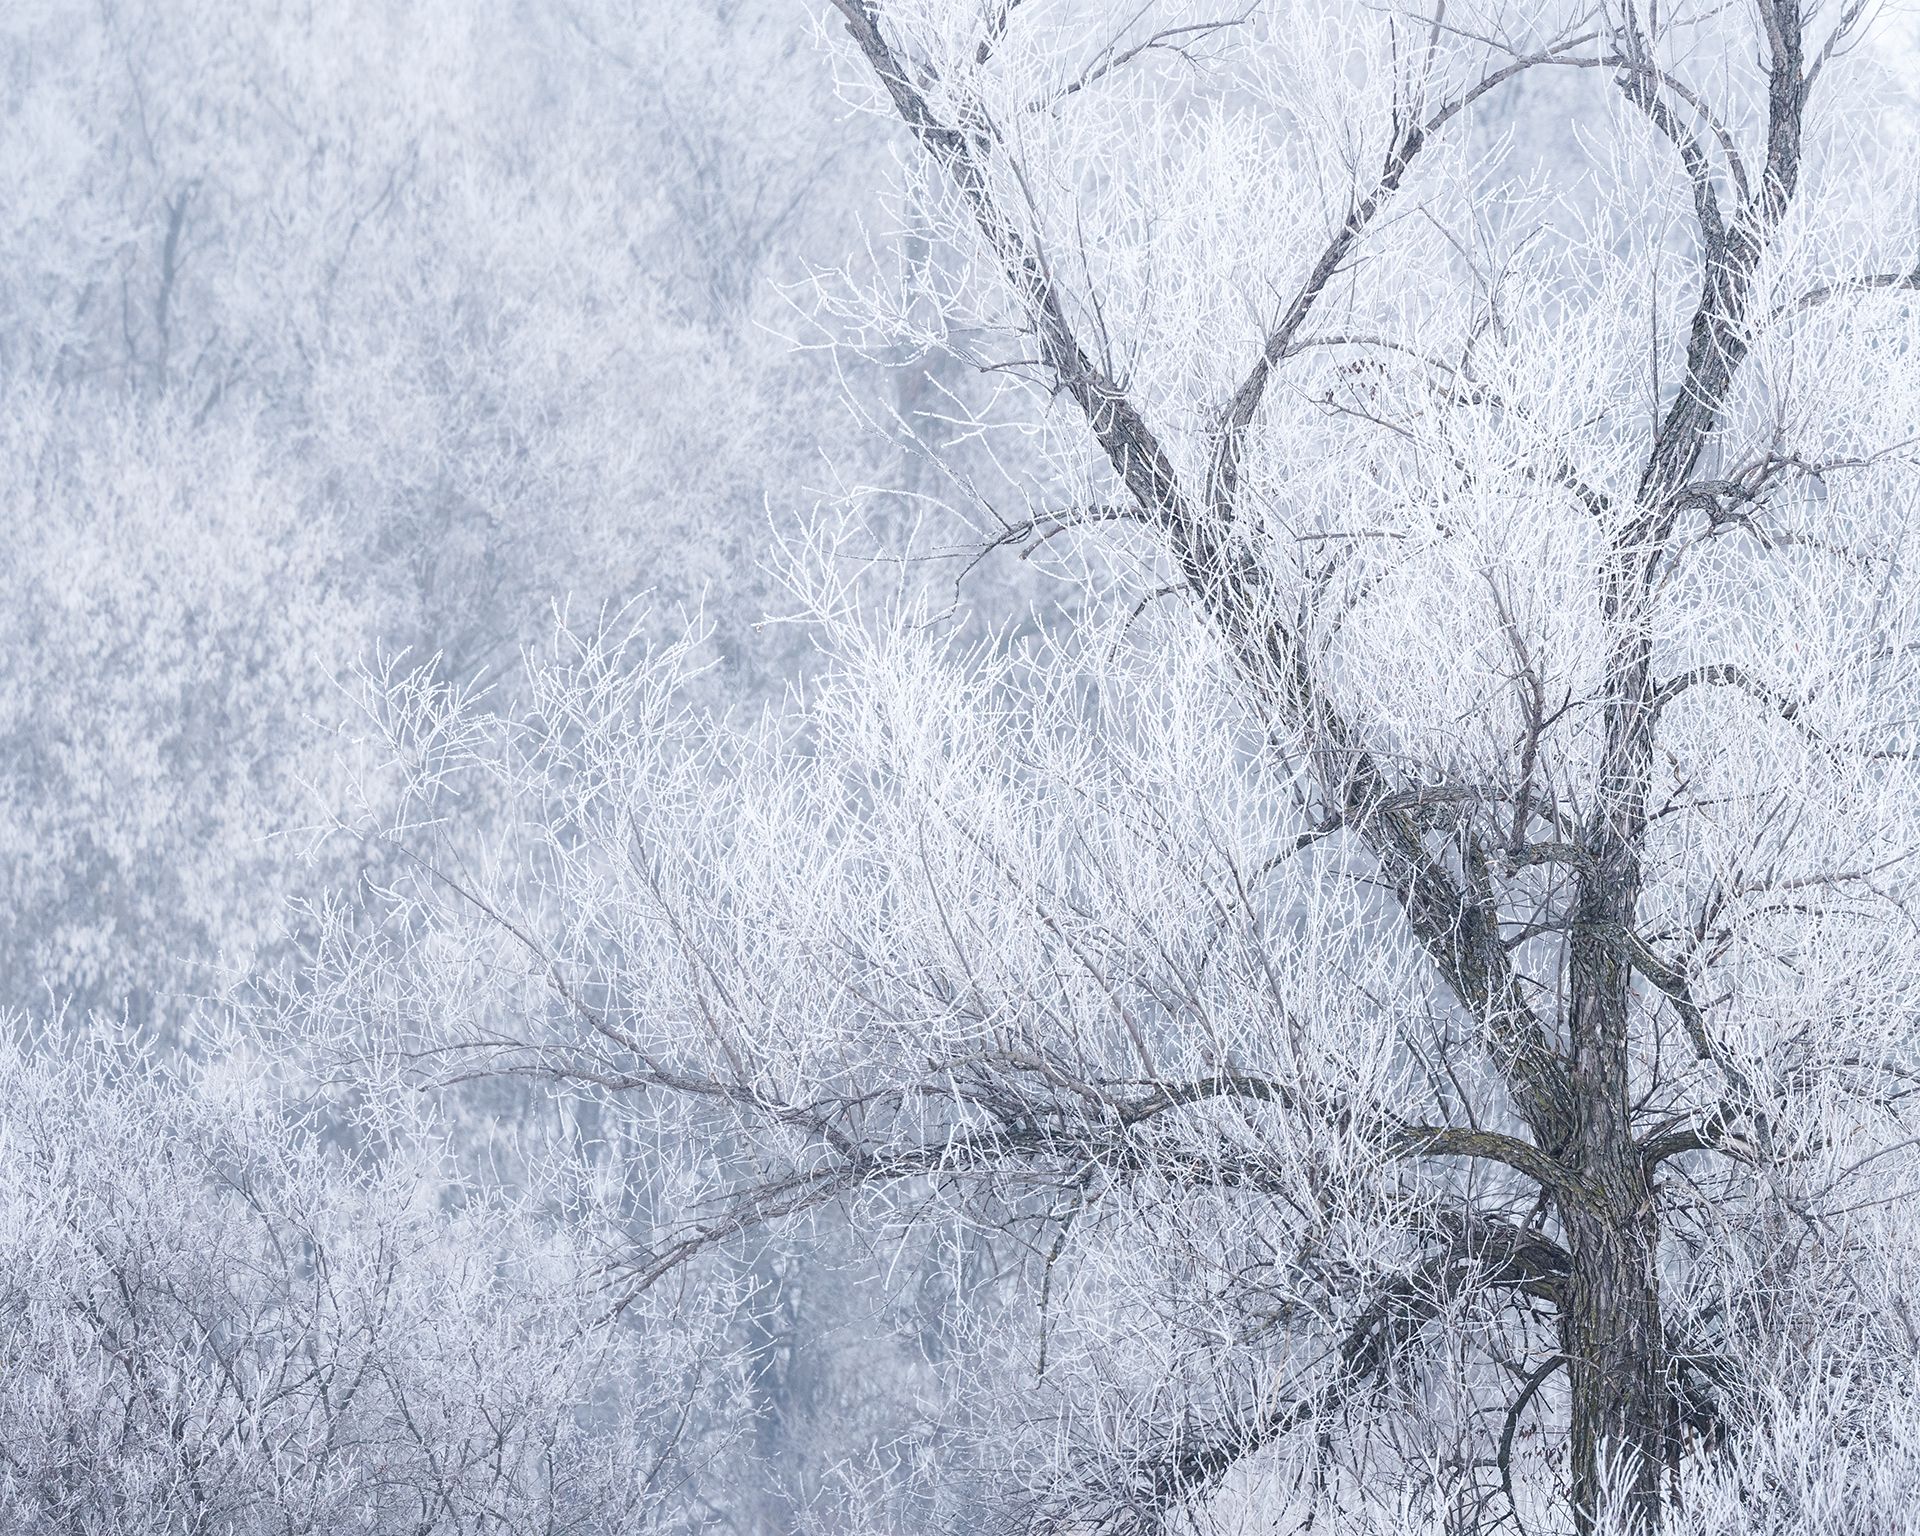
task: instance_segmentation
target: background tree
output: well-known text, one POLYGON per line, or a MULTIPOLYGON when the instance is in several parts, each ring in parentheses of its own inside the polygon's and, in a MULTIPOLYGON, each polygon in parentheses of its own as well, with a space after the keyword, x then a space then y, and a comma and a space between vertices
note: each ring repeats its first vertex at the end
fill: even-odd
MULTIPOLYGON (((865 446, 842 395, 892 397, 893 381, 793 347, 786 284, 849 248, 870 173, 848 178, 877 135, 845 125, 802 15, 778 3, 491 5, 415 15, 381 2, 292 11, 213 1, 53 0, 0 17, 0 129, 11 208, 0 288, 0 521, 0 1007, 67 1004, 75 1029, 44 1052, 89 1051, 90 1014, 146 1027, 161 1075, 226 1046, 199 997, 297 953, 284 903, 382 873, 361 845, 311 849, 315 810, 344 796, 336 729, 351 707, 339 684, 359 656, 416 649, 511 696, 520 645, 544 634, 554 604, 587 614, 650 592, 663 630, 708 613, 716 699, 777 687, 803 657, 788 628, 754 629, 772 600, 757 563, 769 502, 823 477, 821 447, 838 442, 834 472, 863 480, 891 449, 865 446)), ((544 1180, 525 1152, 554 1131, 542 1104, 495 1083, 446 1098, 446 1179, 544 1180)), ((755 1381, 766 1427, 805 1417, 774 1412, 790 1374, 806 1400, 806 1340, 838 1325, 839 1288, 822 1280, 791 1307, 744 1276, 726 1294, 758 1297, 784 1332, 755 1381)), ((744 1521, 793 1469, 769 1433, 704 1492, 744 1521)), ((155 1233, 190 1268, 197 1236, 186 1216, 155 1233)), ((466 1243, 518 1235, 482 1226, 442 1238, 439 1263, 466 1243)), ((631 1358, 606 1353, 596 1390, 616 1395, 631 1358)), ((275 1199, 347 1198, 326 1176, 275 1199)), ((270 1270, 257 1295, 301 1284, 298 1272, 270 1270)), ((730 1407, 695 1438, 730 1443, 730 1407)), ((135 1113, 142 1090, 131 1067, 117 1089, 135 1113)), ((139 1109, 166 1125, 170 1100, 139 1109)))
POLYGON ((157 1528, 228 1533, 351 1529, 372 1532, 634 1531, 684 1529, 700 1474, 727 1446, 689 1433, 733 1387, 715 1331, 678 1306, 670 1329, 611 1325, 542 1189, 509 1190, 466 1174, 441 1125, 418 1106, 360 1102, 357 1119, 381 1150, 350 1152, 339 1143, 340 1106, 238 1053, 213 1070, 171 1070, 125 1039, 75 1037, 67 1020, 29 1032, 10 1019, 3 1068, 17 1095, 0 1137, 0 1350, 8 1380, 0 1401, 0 1515, 17 1528, 93 1534, 157 1528))
POLYGON ((790 318, 777 286, 845 249, 857 193, 810 197, 872 137, 838 130, 829 74, 806 44, 804 19, 770 4, 683 7, 672 23, 652 5, 578 4, 545 16, 508 3, 408 16, 381 2, 291 13, 217 0, 160 3, 21 5, 0 21, 0 129, 14 218, 0 237, 0 406, 10 451, 0 489, 11 537, 0 555, 0 655, 8 681, 0 709, 0 994, 16 1006, 147 1010, 275 948, 282 899, 346 878, 344 869, 303 870, 299 837, 329 779, 341 675, 370 650, 413 648, 504 681, 557 602, 588 612, 649 591, 666 625, 708 611, 729 693, 767 687, 790 663, 753 624, 770 603, 757 563, 770 492, 816 481, 822 443, 857 477, 865 456, 841 406, 842 374, 773 332, 790 318), (739 241, 694 239, 695 188, 744 231, 739 241), (769 95, 785 103, 776 135, 752 106, 769 95))

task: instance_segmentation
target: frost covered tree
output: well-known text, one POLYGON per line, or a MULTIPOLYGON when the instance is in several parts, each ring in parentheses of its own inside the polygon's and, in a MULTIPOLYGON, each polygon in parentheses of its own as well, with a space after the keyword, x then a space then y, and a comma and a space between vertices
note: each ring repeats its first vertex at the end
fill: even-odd
MULTIPOLYGON (((827 660, 821 676, 758 718, 699 708, 692 652, 569 633, 531 674, 531 708, 498 717, 424 673, 377 677, 374 716, 394 773, 342 826, 398 851, 380 939, 343 920, 309 978, 317 1020, 437 1078, 525 1075, 591 1101, 627 1169, 619 1279, 636 1296, 849 1215, 904 1332, 930 1255, 940 1279, 903 1392, 935 1405, 885 1441, 917 1519, 975 1500, 1032 1530, 1651 1530, 1896 1530, 1912 1506, 1919 1343, 1910 1311, 1916 802, 1916 223, 1910 129, 1874 78, 1867 6, 1198 8, 833 0, 847 87, 896 121, 914 244, 898 282, 827 286, 850 347, 944 349, 1005 386, 957 435, 1036 463, 1029 506, 955 497, 987 544, 1053 562, 1076 618, 962 645, 911 590, 853 570, 829 518, 796 535, 788 572, 827 660), (449 820, 478 787, 508 814, 485 848, 449 820), (1545 168, 1528 151, 1543 122, 1566 153, 1545 168)), ((836 1529, 890 1506, 842 1479, 836 1529)))
MULTIPOLYGON (((1564 1370, 1570 1506, 1584 1528, 1612 1495, 1633 1527, 1653 1525, 1695 1383, 1716 1386, 1711 1349, 1670 1333, 1661 1252, 1690 1154, 1766 1164, 1836 1139, 1811 1106, 1837 1096, 1884 1107, 1903 1097, 1911 955, 1902 871, 1912 846, 1906 564, 1910 503, 1912 189, 1888 183, 1848 115, 1822 111, 1870 10, 1759 0, 1750 14, 1588 8, 1222 21, 1170 7, 1088 45, 1074 9, 835 3, 856 49, 922 157, 923 171, 1018 340, 994 361, 1034 373, 1072 404, 1104 480, 1004 532, 1042 540, 1097 519, 1136 524, 1257 705, 1309 811, 1298 854, 1332 841, 1386 891, 1444 1000, 1441 1043, 1408 1044, 1402 1061, 1445 1064, 1431 1103, 1392 1107, 1342 1094, 1320 1113, 1369 1119, 1389 1155, 1496 1167, 1532 1182, 1557 1226, 1549 1249, 1475 1235, 1471 1200, 1447 1269, 1553 1292, 1556 1349, 1527 1371, 1511 1412, 1564 1370), (1593 71, 1614 99, 1593 124, 1593 180, 1560 216, 1487 179, 1488 161, 1449 152, 1449 131, 1530 70, 1593 71), (1480 1087, 1453 1098, 1456 1024, 1470 1035, 1480 1087)), ((1204 1092, 1310 1106, 1286 1076, 1232 1066, 1204 1092)), ((1238 1450, 1176 1454, 1204 1478, 1238 1450)), ((1270 1431, 1301 1410, 1283 1402, 1259 1415, 1270 1431)))

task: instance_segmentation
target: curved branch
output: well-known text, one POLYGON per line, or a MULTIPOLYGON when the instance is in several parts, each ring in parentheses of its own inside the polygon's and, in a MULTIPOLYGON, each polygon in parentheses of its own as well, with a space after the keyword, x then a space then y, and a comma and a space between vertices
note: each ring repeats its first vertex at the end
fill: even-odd
POLYGON ((1245 25, 1257 8, 1258 0, 1253 0, 1239 16, 1163 28, 1130 48, 1120 51, 1118 37, 1075 79, 1059 89, 1029 104, 1028 111, 1054 110, 1063 101, 1123 68, 1141 55, 1158 50, 1173 52, 1193 63, 1191 49, 1213 34, 1245 25))
POLYGON ((1750 1158, 1759 1151, 1734 1128, 1744 1116, 1727 1104, 1716 1105, 1705 1117, 1682 1116, 1668 1121, 1641 1140, 1640 1153, 1644 1166, 1650 1171, 1674 1156, 1697 1151, 1712 1151, 1736 1159, 1750 1158))
POLYGON ((1232 396, 1222 416, 1206 490, 1206 504, 1217 516, 1230 512, 1236 493, 1246 433, 1258 411, 1275 368, 1295 349, 1298 332, 1362 234, 1392 198, 1418 154, 1444 128, 1483 97, 1530 68, 1566 60, 1565 50, 1582 46, 1594 39, 1588 34, 1541 52, 1517 58, 1487 75, 1455 99, 1436 109, 1424 122, 1406 125, 1390 145, 1383 168, 1371 191, 1353 205, 1264 342, 1260 354, 1232 396))
MULTIPOLYGON (((1255 1151, 1213 1157, 1169 1159, 1142 1127, 1168 1111, 1221 1098, 1240 1098, 1281 1105, 1342 1134, 1352 1130, 1353 1111, 1309 1102, 1292 1086, 1254 1074, 1223 1073, 1159 1087, 1127 1104, 1102 1091, 1090 1095, 1112 1109, 1100 1118, 1036 1109, 1015 1092, 974 1102, 992 1118, 987 1124, 934 1126, 922 1137, 896 1143, 863 1144, 842 1123, 855 1113, 900 1108, 912 1100, 951 1097, 951 1084, 809 1104, 790 1103, 724 1083, 681 1076, 664 1086, 721 1101, 814 1137, 820 1155, 736 1189, 716 1215, 687 1223, 660 1246, 636 1254, 623 1270, 634 1295, 714 1246, 780 1220, 828 1205, 853 1191, 922 1179, 961 1180, 1024 1166, 1082 1190, 1095 1169, 1118 1177, 1159 1171, 1195 1188, 1270 1190, 1277 1187, 1272 1162, 1255 1151)), ((1582 1187, 1569 1168, 1524 1140, 1498 1132, 1412 1123, 1375 1113, 1379 1151, 1386 1158, 1461 1157, 1499 1163, 1558 1193, 1580 1195, 1582 1187)), ((1509 1254, 1508 1263, 1527 1263, 1534 1278, 1544 1273, 1540 1235, 1513 1236, 1494 1218, 1465 1217, 1456 1242, 1509 1254)), ((651 1076, 612 1087, 659 1087, 661 1079, 651 1076)))
MULTIPOLYGON (((1746 327, 1754 273, 1797 188, 1802 154, 1801 125, 1807 95, 1801 17, 1795 0, 1756 0, 1769 51, 1766 162, 1758 185, 1747 191, 1730 223, 1720 226, 1703 220, 1702 287, 1691 322, 1685 377, 1661 424, 1643 472, 1636 498, 1645 520, 1645 547, 1652 552, 1664 544, 1678 510, 1679 497, 1717 423, 1733 379, 1750 346, 1746 327)), ((1699 198, 1700 174, 1695 161, 1682 149, 1699 198)), ((1643 567, 1650 580, 1658 562, 1648 558, 1643 567)))
POLYGON ((1686 1129, 1658 1131, 1640 1141, 1639 1155, 1649 1169, 1666 1158, 1688 1150, 1745 1150, 1737 1144, 1730 1149, 1727 1130, 1748 1119, 1758 1133, 1760 1150, 1770 1152, 1772 1140, 1764 1105, 1750 1078, 1714 1041, 1687 978, 1676 968, 1665 963, 1638 934, 1628 934, 1627 955, 1634 968, 1674 1005, 1697 1059, 1713 1067, 1726 1085, 1729 1098, 1714 1108, 1706 1126, 1687 1125, 1686 1129))
POLYGON ((1511 1458, 1513 1442, 1520 1420, 1529 1404, 1553 1373, 1568 1363, 1564 1355, 1556 1353, 1548 1358, 1525 1378, 1519 1393, 1507 1411, 1500 1439, 1496 1460, 1501 1480, 1501 1489, 1518 1524, 1519 1514, 1514 1495, 1511 1473, 1511 1458))
POLYGON ((1720 686, 1738 689, 1763 704, 1788 723, 1797 723, 1801 706, 1797 701, 1771 688, 1740 665, 1723 663, 1700 666, 1677 675, 1658 687, 1652 700, 1651 709, 1656 716, 1682 694, 1697 686, 1720 686))
POLYGON ((1408 1124, 1396 1126, 1388 1137, 1388 1150, 1396 1156, 1465 1157, 1500 1163, 1555 1191, 1567 1191, 1576 1181, 1571 1170, 1558 1159, 1522 1139, 1497 1132, 1465 1128, 1408 1124))
MULTIPOLYGON (((1613 62, 1625 72, 1617 82, 1628 98, 1677 152, 1689 181, 1705 247, 1710 254, 1725 244, 1726 230, 1708 156, 1658 93, 1662 85, 1672 89, 1676 83, 1652 66, 1645 56, 1645 41, 1636 29, 1628 34, 1630 51, 1613 62)), ((1722 146, 1744 201, 1747 183, 1744 169, 1729 140, 1723 137, 1722 146)))

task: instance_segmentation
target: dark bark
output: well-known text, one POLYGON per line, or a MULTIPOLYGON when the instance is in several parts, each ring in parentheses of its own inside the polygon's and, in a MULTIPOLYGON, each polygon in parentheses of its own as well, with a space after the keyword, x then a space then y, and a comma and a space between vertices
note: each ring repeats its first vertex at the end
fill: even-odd
MULTIPOLYGON (((1563 1217, 1573 1263, 1562 1320, 1562 1350, 1569 1368, 1571 1496, 1577 1532, 1591 1531, 1603 1503, 1603 1485, 1616 1501, 1629 1529, 1652 1529, 1660 1519, 1660 1476, 1671 1417, 1657 1279, 1654 1266, 1658 1227, 1649 1210, 1638 1216, 1608 1205, 1595 1210, 1573 1210, 1563 1217)), ((1631 1180, 1623 1180, 1622 1195, 1630 1190, 1631 1180)))
POLYGON ((1631 1131, 1627 1079, 1626 972, 1610 944, 1584 935, 1574 942, 1572 986, 1576 1009, 1574 1090, 1580 1114, 1573 1159, 1578 1174, 1558 1200, 1570 1265, 1561 1317, 1561 1351, 1568 1365, 1571 1496, 1577 1531, 1591 1531, 1603 1506, 1603 1491, 1615 1498, 1630 1530, 1652 1530, 1660 1520, 1660 1477, 1671 1416, 1657 1268, 1659 1225, 1650 1173, 1631 1131))

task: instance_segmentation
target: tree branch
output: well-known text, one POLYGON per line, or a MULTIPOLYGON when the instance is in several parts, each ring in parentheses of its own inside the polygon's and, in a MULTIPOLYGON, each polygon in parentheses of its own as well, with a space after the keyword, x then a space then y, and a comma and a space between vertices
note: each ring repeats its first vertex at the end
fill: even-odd
POLYGON ((1773 689, 1736 664, 1721 663, 1693 668, 1670 679, 1656 689, 1651 708, 1656 715, 1684 693, 1697 686, 1720 686, 1736 688, 1760 702, 1789 723, 1796 723, 1801 707, 1797 701, 1773 689))
POLYGON ((1169 455, 1117 383, 1090 358, 1073 333, 1060 291, 1038 248, 1000 213, 976 147, 961 132, 940 122, 898 51, 886 40, 871 0, 832 0, 854 41, 892 101, 898 115, 930 157, 953 178, 980 231, 1000 257, 1011 282, 1024 299, 1036 328, 1045 362, 1081 410, 1107 458, 1138 504, 1151 516, 1168 523, 1185 517, 1183 500, 1169 455))
POLYGON ((1842 279, 1816 286, 1791 304, 1775 309, 1766 318, 1771 321, 1793 314, 1803 313, 1836 297, 1861 293, 1895 291, 1920 291, 1920 265, 1904 273, 1881 273, 1855 278, 1842 279))

